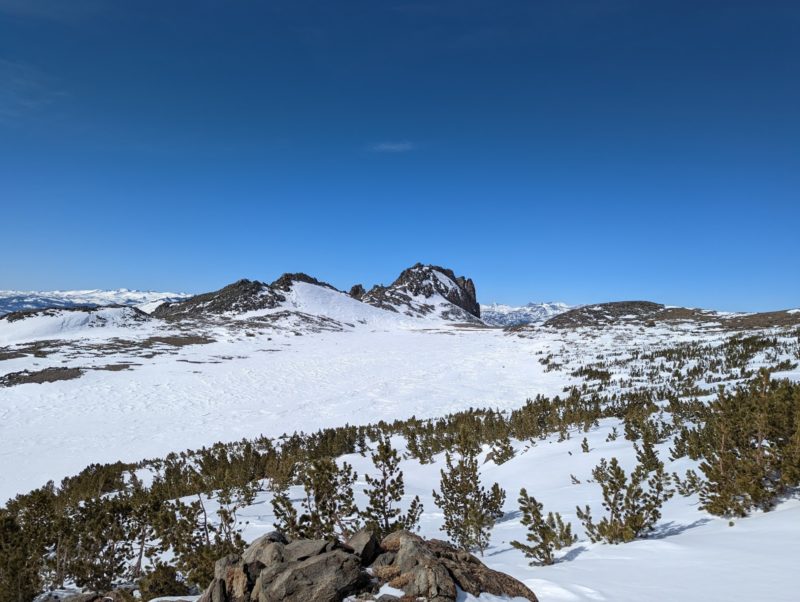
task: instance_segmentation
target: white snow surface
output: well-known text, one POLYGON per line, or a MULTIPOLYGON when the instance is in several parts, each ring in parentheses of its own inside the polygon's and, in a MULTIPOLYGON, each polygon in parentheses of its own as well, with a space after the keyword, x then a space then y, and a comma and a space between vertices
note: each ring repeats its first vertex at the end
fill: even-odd
POLYGON ((137 314, 136 309, 129 307, 100 307, 86 311, 80 310, 60 309, 42 310, 24 319, 11 321, 7 318, 0 318, 0 345, 6 345, 53 338, 62 339, 76 337, 84 338, 93 337, 107 337, 127 334, 138 327, 145 321, 145 317, 137 314))
MULTIPOLYGON (((0 344, 7 350, 36 341, 57 339, 65 343, 41 357, 30 355, 0 360, 0 374, 62 366, 86 369, 80 379, 0 387, 0 501, 78 472, 92 462, 136 461, 223 441, 408 417, 435 417, 471 407, 516 408, 538 393, 553 396, 583 379, 571 375, 572 370, 599 357, 699 340, 716 345, 730 335, 712 326, 700 331, 688 324, 642 328, 632 324, 597 330, 530 327, 520 337, 493 328, 457 326, 437 318, 417 318, 368 306, 335 290, 297 282, 280 308, 245 314, 196 328, 214 342, 176 347, 151 345, 140 351, 124 345, 98 351, 98 343, 149 341, 154 336, 186 335, 179 327, 125 308, 104 308, 89 312, 54 311, 13 322, 0 319, 0 344), (114 371, 92 369, 120 362, 132 364, 128 370, 114 371), (568 367, 550 371, 542 360, 548 356, 568 367), (258 322, 282 311, 291 314, 274 322, 258 322), (329 330, 317 328, 322 318, 331 322, 329 330), (311 327, 303 315, 318 318, 311 327)), ((697 497, 675 497, 664 506, 662 519, 652 537, 617 546, 589 543, 575 515, 575 505, 591 504, 596 516, 602 514, 600 487, 588 480, 600 459, 616 456, 627 471, 635 464, 634 447, 622 437, 606 440, 613 427, 622 432, 621 422, 608 419, 587 433, 573 432, 567 441, 514 442, 516 457, 500 466, 481 458, 482 479, 487 486, 497 481, 507 492, 504 516, 494 528, 484 562, 525 582, 543 602, 577 601, 660 602, 742 599, 787 602, 796 600, 800 554, 800 498, 789 496, 774 511, 735 521, 734 525, 699 510, 697 497), (580 541, 559 553, 559 561, 550 567, 534 567, 509 541, 526 539, 516 502, 520 487, 572 523, 580 541), (582 437, 587 436, 591 452, 581 452, 582 437)), ((407 498, 419 495, 425 507, 420 534, 441 539, 443 518, 432 499, 445 459, 438 455, 431 465, 403 459, 407 498)), ((263 491, 253 505, 239 513, 248 541, 274 528, 269 495, 263 491)), ((345 456, 359 474, 357 500, 363 505, 364 474, 372 470, 369 457, 345 456)), ((668 471, 682 474, 694 464, 685 458, 668 463, 669 442, 657 447, 668 471)), ((396 437, 392 444, 402 452, 405 440, 396 437)), ((800 379, 797 369, 781 375, 800 379)), ((480 602, 497 602, 497 598, 481 596, 480 602)))

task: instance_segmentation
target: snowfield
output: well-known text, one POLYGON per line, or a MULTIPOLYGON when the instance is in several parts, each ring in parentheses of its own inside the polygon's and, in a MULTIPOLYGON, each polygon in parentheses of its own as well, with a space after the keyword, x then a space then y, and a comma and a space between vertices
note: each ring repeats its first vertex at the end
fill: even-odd
MULTIPOLYGON (((79 379, 43 384, 25 384, 0 390, 0 463, 3 467, 0 491, 2 499, 78 472, 92 462, 134 461, 174 451, 264 434, 270 436, 348 423, 361 424, 410 416, 433 417, 470 407, 515 408, 535 393, 558 394, 565 383, 561 373, 546 373, 536 359, 536 352, 549 349, 550 341, 507 337, 499 330, 444 328, 374 330, 368 327, 347 331, 298 336, 282 334, 226 340, 181 348, 174 355, 115 359, 141 364, 120 372, 89 371, 79 379)), ((3 372, 62 365, 60 356, 41 359, 13 359, 0 363, 3 372)), ((109 364, 109 356, 78 361, 80 366, 109 364)))
MULTIPOLYGON (((409 417, 431 418, 472 407, 514 409, 536 394, 555 396, 585 380, 572 372, 601 358, 629 357, 693 340, 716 346, 732 335, 715 325, 682 323, 646 328, 632 323, 599 329, 532 326, 515 333, 478 324, 460 325, 442 319, 448 302, 441 297, 414 301, 439 308, 425 319, 367 305, 335 290, 297 281, 278 307, 194 322, 164 321, 132 308, 103 308, 91 311, 52 310, 15 321, 0 318, 0 379, 58 368, 79 369, 69 379, 0 386, 0 496, 2 500, 78 472, 91 463, 141 460, 224 441, 409 417)), ((613 427, 622 432, 621 422, 609 419, 587 433, 575 432, 565 441, 514 442, 516 457, 499 466, 481 457, 484 484, 498 483, 506 490, 505 515, 496 526, 484 562, 525 582, 545 602, 575 601, 660 602, 744 599, 794 602, 800 583, 800 499, 790 496, 774 510, 730 523, 698 510, 698 498, 676 496, 665 505, 660 525, 649 538, 617 546, 589 543, 575 515, 575 506, 589 504, 600 514, 601 488, 590 480, 592 468, 603 458, 617 457, 627 471, 636 463, 633 447, 626 439, 606 440, 613 427), (550 567, 534 567, 508 542, 526 539, 516 501, 521 486, 572 524, 580 540, 559 554, 560 561, 550 567), (582 437, 588 438, 590 453, 581 452, 582 437)), ((421 535, 442 538, 442 516, 432 499, 445 460, 440 454, 431 465, 403 460, 407 497, 419 495, 424 505, 421 535)), ((240 513, 248 541, 273 528, 268 493, 260 493, 256 503, 240 513)), ((632 361, 617 368, 614 377, 647 383, 647 373, 633 375, 643 364, 632 361)), ((669 463, 668 442, 657 448, 669 472, 683 473, 694 464, 685 458, 669 463)), ((368 457, 345 456, 359 474, 359 494, 371 465, 368 457)), ((779 375, 800 380, 796 367, 779 375)), ((791 340, 797 336, 775 330, 775 335, 791 340)), ((403 451, 405 440, 395 437, 394 446, 403 451)))

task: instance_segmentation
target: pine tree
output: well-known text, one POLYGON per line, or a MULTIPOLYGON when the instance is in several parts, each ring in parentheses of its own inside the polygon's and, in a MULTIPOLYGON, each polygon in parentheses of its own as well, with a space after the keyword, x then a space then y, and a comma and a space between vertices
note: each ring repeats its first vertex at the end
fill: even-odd
POLYGON ((477 550, 482 554, 488 546, 490 532, 497 518, 502 517, 502 506, 505 500, 505 492, 495 483, 488 492, 482 486, 479 478, 477 458, 474 450, 469 448, 462 451, 459 461, 454 465, 451 454, 446 451, 446 470, 441 470, 440 492, 433 491, 434 502, 444 513, 445 523, 442 528, 456 546, 467 551, 477 550))
POLYGON ((369 487, 365 492, 369 500, 368 504, 363 514, 366 524, 374 530, 378 536, 382 537, 394 531, 402 529, 413 530, 417 527, 423 508, 418 496, 413 499, 407 512, 403 515, 397 505, 403 498, 405 491, 403 473, 399 469, 400 458, 397 452, 391 446, 389 437, 381 437, 377 443, 376 449, 371 456, 372 461, 379 474, 375 477, 366 474, 365 479, 369 487))
POLYGON ((594 522, 588 505, 583 509, 577 507, 577 515, 582 522, 589 538, 594 542, 604 542, 614 544, 632 541, 653 529, 661 516, 660 510, 664 502, 671 498, 675 491, 669 488, 669 477, 664 473, 663 463, 659 462, 657 469, 650 474, 642 465, 638 465, 631 474, 629 481, 625 472, 620 466, 616 458, 612 458, 609 464, 604 458, 593 471, 594 478, 601 485, 603 494, 603 506, 607 513, 598 523, 594 522))
POLYGON ((76 553, 70 564, 69 569, 77 585, 98 592, 108 591, 115 582, 125 576, 129 564, 134 557, 131 543, 128 537, 128 527, 127 523, 130 513, 130 506, 125 498, 120 495, 108 498, 95 498, 86 500, 76 508, 71 518, 77 526, 76 530, 79 534, 76 553))
POLYGON ((515 451, 509 438, 505 437, 496 442, 493 446, 486 459, 490 459, 497 465, 501 465, 515 457, 515 451))
POLYGON ((302 536, 300 529, 298 513, 288 493, 288 486, 275 492, 272 501, 273 513, 275 517, 274 527, 291 539, 296 539, 302 536))
POLYGON ((0 602, 30 602, 41 590, 43 585, 40 576, 40 570, 41 558, 40 553, 28 538, 23 528, 10 512, 0 509, 0 602))
POLYGON ((520 492, 520 496, 518 500, 523 517, 520 522, 528 528, 527 540, 531 546, 515 541, 510 542, 512 546, 524 552, 527 557, 535 559, 530 564, 550 565, 555 562, 554 553, 555 551, 571 545, 577 541, 577 537, 572 534, 570 523, 564 524, 561 514, 549 512, 545 519, 542 513, 543 506, 523 488, 520 492))
POLYGON ((309 461, 299 469, 297 478, 303 486, 304 496, 301 502, 302 513, 298 514, 285 489, 275 495, 272 502, 276 517, 276 527, 291 536, 318 539, 324 539, 338 536, 346 539, 361 526, 360 514, 354 500, 353 486, 357 478, 357 474, 348 463, 344 462, 340 468, 330 457, 309 461))

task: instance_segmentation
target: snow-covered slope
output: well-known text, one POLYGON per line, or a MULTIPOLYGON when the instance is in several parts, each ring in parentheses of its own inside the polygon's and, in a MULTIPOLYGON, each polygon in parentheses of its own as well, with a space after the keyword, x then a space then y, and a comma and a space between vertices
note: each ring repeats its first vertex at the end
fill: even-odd
POLYGON ((54 291, 39 292, 31 291, 0 291, 0 316, 11 312, 60 307, 122 305, 138 305, 184 298, 188 295, 182 293, 139 291, 126 289, 108 290, 93 289, 92 290, 54 291))
POLYGON ((510 326, 522 324, 541 323, 557 315, 573 309, 573 306, 558 302, 544 302, 542 303, 529 303, 523 306, 513 306, 495 303, 489 304, 481 304, 481 319, 486 323, 493 326, 510 326))
POLYGON ((13 313, 0 317, 0 345, 17 344, 46 339, 62 339, 78 337, 110 338, 114 336, 129 335, 151 320, 147 314, 134 307, 97 307, 57 308, 13 313))

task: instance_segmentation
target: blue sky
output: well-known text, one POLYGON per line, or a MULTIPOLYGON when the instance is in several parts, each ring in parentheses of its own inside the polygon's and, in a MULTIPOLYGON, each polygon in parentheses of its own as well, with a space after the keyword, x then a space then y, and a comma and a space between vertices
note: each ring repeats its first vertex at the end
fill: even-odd
POLYGON ((387 283, 414 261, 443 264, 475 279, 480 300, 516 303, 548 299, 575 303, 635 298, 740 311, 800 306, 800 3, 794 2, 571 0, 309 2, 305 1, 0 0, 0 289, 131 288, 204 291, 243 277, 271 280, 284 271, 304 271, 337 285, 387 283))

